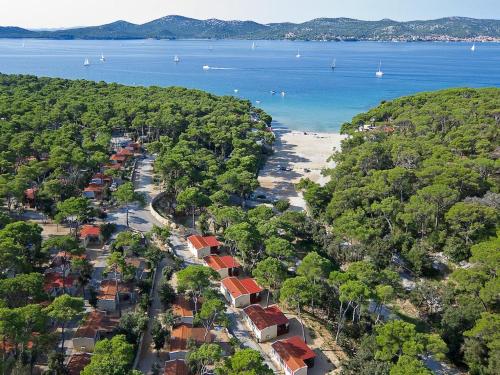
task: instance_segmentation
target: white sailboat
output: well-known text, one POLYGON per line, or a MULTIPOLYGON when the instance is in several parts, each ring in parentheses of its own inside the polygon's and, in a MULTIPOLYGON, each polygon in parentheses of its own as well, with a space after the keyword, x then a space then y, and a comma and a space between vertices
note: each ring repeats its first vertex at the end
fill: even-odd
POLYGON ((299 48, 297 51, 296 58, 300 58, 301 56, 299 48))
POLYGON ((85 58, 83 65, 86 66, 90 66, 90 62, 88 58, 85 58))
POLYGON ((179 63, 180 62, 180 58, 177 56, 179 55, 175 55, 174 57, 174 61, 175 63, 179 63))
POLYGON ((103 53, 101 53, 100 61, 103 62, 105 62, 106 61, 105 57, 103 53))
POLYGON ((204 69, 202 70, 209 70, 210 68, 210 66, 206 65, 205 64, 202 68, 204 69))
POLYGON ((252 45, 251 49, 254 50, 256 49, 256 45, 254 41, 252 44, 252 45))
POLYGON ((376 73, 376 77, 381 78, 383 77, 384 73, 381 69, 381 60, 379 63, 379 67, 377 72, 376 73))
POLYGON ((333 61, 331 67, 332 70, 335 70, 336 66, 336 59, 333 59, 333 61))
POLYGON ((237 89, 235 89, 233 90, 236 95, 239 91, 238 89, 237 89))
POLYGON ((474 52, 475 52, 476 48, 475 43, 474 43, 471 48, 471 51, 474 52))

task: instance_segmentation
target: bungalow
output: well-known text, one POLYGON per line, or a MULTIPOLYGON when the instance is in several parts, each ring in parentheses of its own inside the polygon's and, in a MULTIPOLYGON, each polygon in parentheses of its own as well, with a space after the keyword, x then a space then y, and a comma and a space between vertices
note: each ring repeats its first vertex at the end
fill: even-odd
POLYGON ((38 190, 37 188, 28 188, 30 189, 26 189, 24 193, 24 201, 27 206, 31 208, 34 208, 36 204, 36 197, 38 190))
POLYGON ((104 311, 110 312, 114 312, 118 310, 118 300, 121 304, 126 301, 135 302, 135 294, 133 290, 129 285, 119 282, 117 286, 114 280, 103 280, 101 283, 100 290, 97 297, 97 308, 104 311))
POLYGON ((125 260, 126 264, 134 268, 135 270, 135 274, 134 276, 135 280, 141 280, 145 278, 146 278, 150 271, 146 269, 146 264, 145 259, 133 256, 131 257, 126 257, 125 260))
POLYGON ((120 320, 109 317, 104 311, 95 310, 90 313, 85 321, 76 331, 72 339, 73 347, 76 350, 83 352, 91 352, 94 350, 95 344, 99 339, 103 338, 110 337, 119 323, 120 320))
POLYGON ((165 364, 164 375, 189 375, 189 370, 184 360, 180 359, 173 359, 175 360, 170 360, 165 362, 165 364))
POLYGON ((103 237, 102 236, 100 227, 95 225, 83 225, 80 231, 80 238, 82 241, 84 246, 86 247, 92 245, 102 245, 103 241, 103 237))
POLYGON ((127 147, 119 150, 116 155, 120 155, 124 156, 128 158, 128 157, 132 157, 134 154, 133 150, 131 150, 127 147))
POLYGON ((113 178, 110 176, 103 174, 105 173, 98 172, 92 177, 91 182, 92 184, 103 185, 111 185, 113 181, 113 178))
POLYGON ((183 295, 177 295, 172 306, 172 311, 176 318, 176 323, 187 324, 193 324, 194 314, 194 303, 192 299, 187 297, 183 295))
POLYGON ((76 285, 76 279, 69 275, 64 277, 59 273, 51 272, 44 275, 44 283, 43 287, 45 292, 51 297, 55 297, 65 293, 72 295, 75 295, 77 290, 76 285))
POLYGON ((213 342, 214 338, 213 334, 209 332, 207 333, 205 328, 197 327, 193 327, 187 324, 182 324, 172 329, 168 350, 170 359, 184 359, 189 350, 188 347, 191 342, 197 345, 201 345, 204 343, 209 343, 213 342))
POLYGON ((308 369, 314 367, 314 360, 316 355, 299 336, 294 336, 287 339, 274 342, 271 346, 272 347, 271 354, 276 361, 283 369, 286 375, 307 375, 308 369))
POLYGON ((103 193, 104 189, 102 185, 93 183, 91 183, 86 187, 85 187, 82 196, 89 199, 102 200, 103 198, 103 193))
POLYGON ((289 332, 289 320, 282 312, 277 305, 275 305, 264 308, 257 304, 253 304, 243 309, 244 314, 243 315, 247 324, 251 329, 258 342, 266 341, 289 332))
POLYGON ((214 236, 208 236, 204 237, 199 235, 192 235, 187 238, 188 246, 193 255, 199 258, 203 258, 213 253, 217 252, 218 248, 222 245, 214 236))
POLYGON ((127 158, 128 157, 124 155, 114 154, 112 155, 111 155, 110 159, 109 159, 112 164, 118 164, 122 165, 126 162, 127 158))
POLYGON ((235 277, 227 277, 221 281, 221 292, 230 303, 235 307, 244 307, 259 301, 261 297, 261 293, 263 290, 252 278, 238 279, 235 277))
POLYGON ((69 358, 68 362, 66 366, 67 372, 68 375, 79 375, 83 370, 90 362, 91 361, 91 357, 89 353, 73 353, 69 358))
POLYGON ((220 277, 223 278, 230 276, 238 276, 239 272, 241 266, 234 257, 230 256, 225 256, 211 255, 203 258, 206 265, 214 270, 219 273, 220 277))

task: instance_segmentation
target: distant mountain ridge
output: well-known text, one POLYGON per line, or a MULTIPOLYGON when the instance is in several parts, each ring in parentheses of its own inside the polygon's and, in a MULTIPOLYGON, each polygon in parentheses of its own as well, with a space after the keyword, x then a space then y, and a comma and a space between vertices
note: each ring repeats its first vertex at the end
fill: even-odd
POLYGON ((277 40, 281 39, 298 40, 361 40, 392 41, 447 40, 452 41, 469 40, 500 41, 500 20, 451 17, 433 20, 400 22, 388 19, 376 21, 368 21, 346 18, 320 18, 302 23, 280 23, 262 24, 252 21, 227 21, 215 19, 201 20, 173 15, 160 18, 140 25, 121 20, 106 25, 50 31, 34 31, 16 27, 0 27, 0 38, 37 38, 60 39, 145 39, 149 38, 164 39, 260 39, 277 40))

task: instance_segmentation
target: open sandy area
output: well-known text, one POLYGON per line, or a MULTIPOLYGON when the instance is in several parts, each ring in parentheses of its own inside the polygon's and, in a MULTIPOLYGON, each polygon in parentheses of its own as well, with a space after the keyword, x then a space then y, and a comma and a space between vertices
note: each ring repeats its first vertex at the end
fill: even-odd
POLYGON ((334 163, 326 161, 336 151, 341 151, 341 141, 346 137, 337 133, 322 133, 298 131, 294 131, 284 128, 273 128, 277 140, 274 145, 274 153, 267 161, 259 176, 261 187, 257 190, 257 194, 263 194, 271 200, 285 198, 289 200, 293 209, 305 209, 305 203, 300 193, 296 192, 294 186, 302 178, 306 177, 322 185, 328 182, 328 177, 322 176, 321 171, 325 168, 334 167, 334 163), (280 170, 280 167, 289 168, 292 170, 280 170))

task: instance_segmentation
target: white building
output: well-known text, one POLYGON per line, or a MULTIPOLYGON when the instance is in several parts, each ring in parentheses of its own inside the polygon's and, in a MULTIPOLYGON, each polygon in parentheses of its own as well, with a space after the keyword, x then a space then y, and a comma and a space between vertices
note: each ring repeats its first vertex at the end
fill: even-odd
POLYGON ((210 255, 216 252, 222 244, 213 236, 208 236, 204 237, 199 235, 192 235, 187 238, 188 247, 194 256, 200 259, 210 255))
POLYGON ((253 304, 243 309, 245 321, 252 331, 258 342, 264 342, 289 332, 289 320, 282 312, 277 305, 274 305, 264 308, 257 304, 253 304))
POLYGON ((230 303, 235 307, 244 307, 257 302, 261 300, 261 292, 264 290, 251 278, 239 279, 235 277, 227 277, 221 281, 221 292, 230 303))

